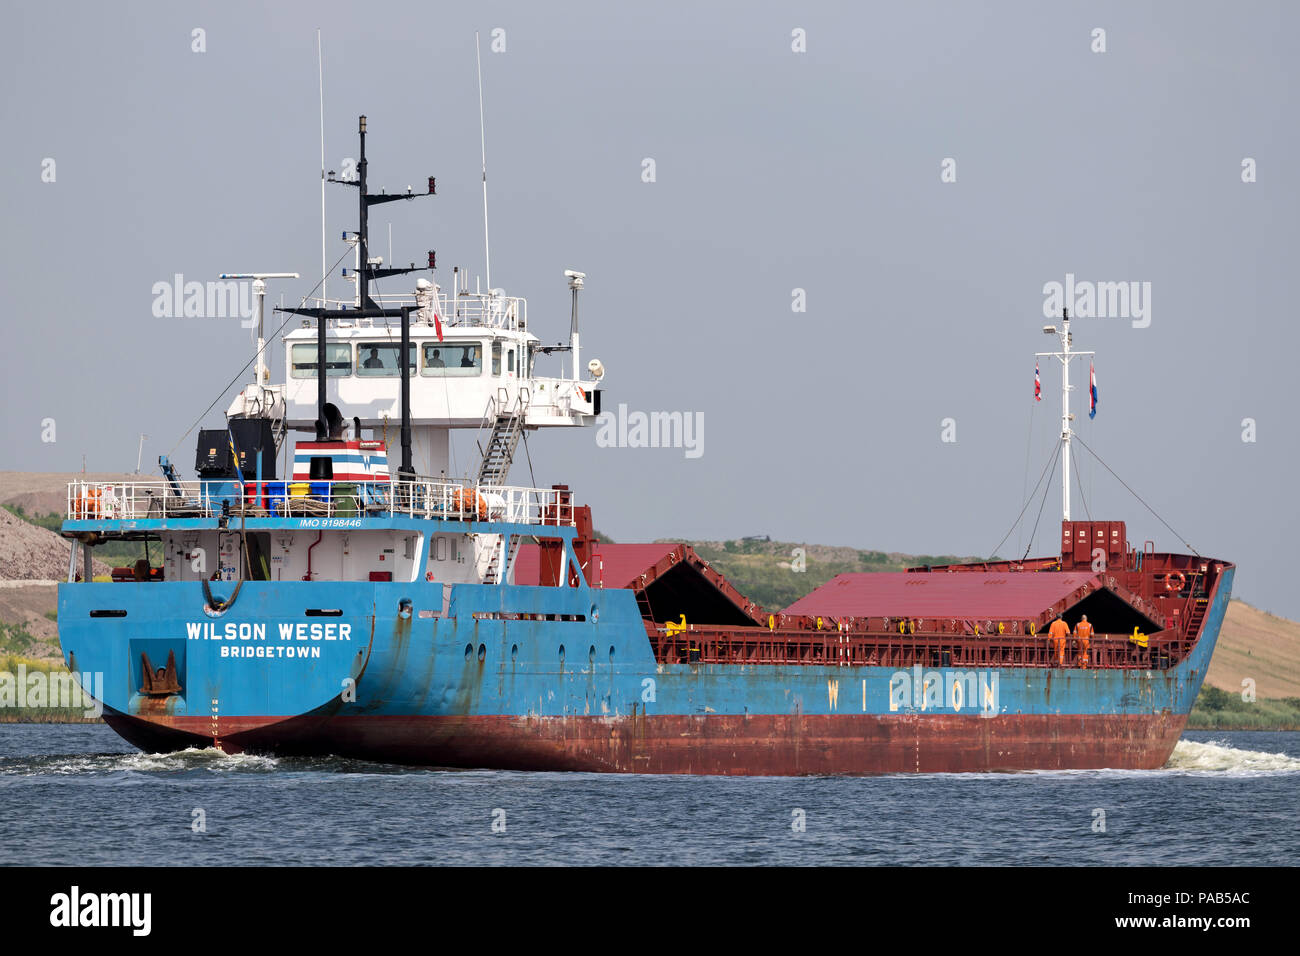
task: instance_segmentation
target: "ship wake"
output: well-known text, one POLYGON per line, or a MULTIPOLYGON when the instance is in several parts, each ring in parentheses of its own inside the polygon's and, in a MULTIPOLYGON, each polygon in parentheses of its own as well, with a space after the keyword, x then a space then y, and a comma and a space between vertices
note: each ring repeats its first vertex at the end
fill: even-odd
POLYGON ((1255 776, 1300 773, 1300 759, 1283 753, 1273 753, 1235 748, 1222 741, 1201 741, 1179 740, 1163 771, 1234 776, 1255 776))
POLYGON ((0 776, 36 776, 118 775, 128 780, 143 774, 171 774, 265 772, 275 770, 280 762, 274 757, 240 754, 229 755, 212 748, 202 749, 190 748, 176 752, 152 754, 143 753, 127 754, 114 753, 37 755, 0 759, 0 776))

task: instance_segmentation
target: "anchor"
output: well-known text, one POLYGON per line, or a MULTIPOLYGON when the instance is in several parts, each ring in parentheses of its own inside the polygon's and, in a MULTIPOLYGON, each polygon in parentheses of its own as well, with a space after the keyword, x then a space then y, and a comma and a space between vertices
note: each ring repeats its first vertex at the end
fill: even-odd
POLYGON ((178 678, 174 651, 169 651, 166 667, 154 669, 147 653, 142 652, 142 670, 141 693, 150 696, 165 696, 182 693, 178 678))

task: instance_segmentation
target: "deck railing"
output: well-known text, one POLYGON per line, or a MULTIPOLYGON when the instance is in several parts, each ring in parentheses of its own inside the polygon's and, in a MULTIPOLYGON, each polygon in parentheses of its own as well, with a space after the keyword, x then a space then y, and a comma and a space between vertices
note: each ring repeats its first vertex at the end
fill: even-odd
MULTIPOLYGON (((449 326, 459 326, 510 329, 527 329, 526 298, 506 296, 492 296, 485 292, 444 292, 437 294, 437 311, 442 323, 449 326)), ((370 298, 378 305, 385 308, 417 307, 418 303, 412 293, 382 293, 370 292, 370 298)), ((394 320, 359 317, 341 320, 344 325, 353 324, 359 327, 374 327, 394 320)), ((356 304, 351 300, 338 300, 310 299, 311 303, 331 308, 353 308, 356 304)), ((412 311, 412 322, 425 321, 420 313, 412 311)))
POLYGON ((208 518, 222 515, 252 517, 369 517, 396 515, 432 519, 572 526, 574 520, 571 506, 562 504, 557 490, 510 486, 486 486, 428 478, 394 479, 367 481, 262 482, 206 481, 73 482, 68 484, 66 516, 69 520, 131 520, 177 518, 208 518))
MULTIPOLYGON (((651 638, 659 663, 874 666, 908 669, 918 665, 926 669, 1031 667, 1058 668, 1060 659, 1046 634, 969 635, 817 632, 786 630, 691 628, 684 631, 674 628, 656 628, 651 638)), ((1091 669, 1162 669, 1178 662, 1190 648, 1170 633, 1163 632, 1149 637, 1145 648, 1125 635, 1095 635, 1090 642, 1087 667, 1091 669)), ((1082 668, 1078 644, 1072 638, 1065 653, 1065 668, 1082 668)))

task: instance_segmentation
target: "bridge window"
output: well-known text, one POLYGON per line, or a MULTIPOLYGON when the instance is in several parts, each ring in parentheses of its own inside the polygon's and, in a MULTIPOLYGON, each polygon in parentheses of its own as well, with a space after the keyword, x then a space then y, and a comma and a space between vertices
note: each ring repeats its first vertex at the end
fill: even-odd
MULTIPOLYGON (((291 373, 293 378, 315 378, 317 374, 317 366, 318 346, 314 343, 293 344, 292 349, 291 373)), ((351 346, 345 343, 326 343, 326 377, 342 377, 350 375, 352 371, 351 346)))
POLYGON ((479 376, 482 371, 482 343, 452 344, 444 342, 430 342, 423 345, 423 375, 443 377, 470 377, 479 376))
MULTIPOLYGON (((400 344, 393 344, 382 342, 363 342, 358 344, 357 363, 356 372, 358 376, 381 377, 400 377, 401 372, 398 363, 400 344)), ((408 352, 409 366, 413 374, 416 370, 416 356, 414 342, 408 352)))
POLYGON ((492 344, 492 367, 491 374, 494 376, 501 376, 502 343, 495 340, 492 344))

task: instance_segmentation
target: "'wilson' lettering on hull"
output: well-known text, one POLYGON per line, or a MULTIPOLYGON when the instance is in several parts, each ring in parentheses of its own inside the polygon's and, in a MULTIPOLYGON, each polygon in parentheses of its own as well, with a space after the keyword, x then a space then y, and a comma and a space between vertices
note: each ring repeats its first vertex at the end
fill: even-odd
MULTIPOLYGON (((186 622, 188 640, 239 641, 266 641, 268 626, 264 623, 240 622, 230 622, 220 627, 212 622, 186 622)), ((277 625, 281 641, 351 641, 351 624, 338 622, 321 623, 282 623, 277 625)))

